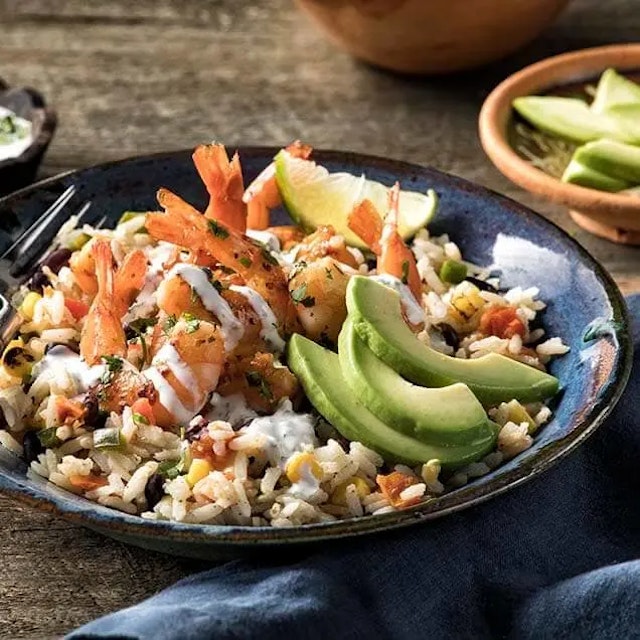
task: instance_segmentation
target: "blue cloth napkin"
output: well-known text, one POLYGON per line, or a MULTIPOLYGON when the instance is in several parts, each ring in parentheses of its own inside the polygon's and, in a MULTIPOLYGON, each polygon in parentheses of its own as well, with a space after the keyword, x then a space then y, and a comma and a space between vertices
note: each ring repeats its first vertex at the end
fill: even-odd
MULTIPOLYGON (((640 419, 637 412, 640 393, 640 349, 636 350, 633 374, 625 395, 605 425, 578 451, 539 478, 485 504, 445 518, 378 538, 369 537, 321 551, 295 562, 280 565, 233 562, 187 578, 146 601, 93 622, 68 635, 69 640, 106 638, 166 640, 324 638, 330 639, 419 638, 517 638, 541 640, 547 638, 640 638, 640 515, 640 419)), ((634 340, 640 342, 640 296, 628 300, 635 321, 634 340)))

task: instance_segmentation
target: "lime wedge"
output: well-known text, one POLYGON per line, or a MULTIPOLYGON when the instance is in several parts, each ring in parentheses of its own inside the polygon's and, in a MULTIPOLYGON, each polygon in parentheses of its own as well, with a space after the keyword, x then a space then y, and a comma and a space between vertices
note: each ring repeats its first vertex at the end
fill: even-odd
MULTIPOLYGON (((274 160, 277 185, 283 201, 293 220, 309 232, 321 225, 332 225, 337 232, 344 236, 349 245, 366 248, 362 240, 347 227, 347 219, 356 204, 366 198, 370 198, 382 216, 387 212, 389 188, 380 183, 345 172, 330 173, 327 169, 309 160, 295 158, 283 150, 278 153, 274 160)), ((432 219, 437 206, 437 195, 432 189, 425 194, 409 191, 401 191, 399 201, 399 233, 407 240, 432 219)))
POLYGON ((594 99, 591 105, 591 110, 595 113, 600 114, 607 113, 614 106, 631 104, 640 105, 640 86, 634 82, 619 74, 615 70, 610 68, 603 73, 599 81, 594 99))

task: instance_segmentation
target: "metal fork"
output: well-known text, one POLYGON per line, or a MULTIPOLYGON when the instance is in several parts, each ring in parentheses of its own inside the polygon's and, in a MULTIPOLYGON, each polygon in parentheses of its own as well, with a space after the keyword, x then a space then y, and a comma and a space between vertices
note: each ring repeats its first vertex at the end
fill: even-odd
MULTIPOLYGON (((72 214, 70 204, 78 189, 72 184, 57 198, 55 202, 40 215, 0 256, 0 284, 4 292, 14 290, 25 280, 27 274, 34 271, 59 246, 54 244, 55 237, 63 224, 72 214)), ((20 320, 17 313, 5 295, 0 294, 0 339, 3 345, 13 336, 20 320)), ((86 222, 85 217, 91 206, 91 201, 85 201, 75 212, 79 224, 86 222)), ((95 226, 98 228, 103 225, 107 217, 103 217, 95 226)))

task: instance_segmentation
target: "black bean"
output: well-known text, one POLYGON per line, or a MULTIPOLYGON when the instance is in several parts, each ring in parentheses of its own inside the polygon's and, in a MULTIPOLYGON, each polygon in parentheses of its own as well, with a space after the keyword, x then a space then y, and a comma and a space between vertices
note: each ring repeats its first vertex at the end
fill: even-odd
POLYGON ((459 337, 457 333, 449 324, 444 323, 439 325, 438 326, 444 340, 445 340, 446 344, 453 348, 456 352, 459 346, 460 342, 459 337))
POLYGON ((83 404, 86 413, 84 419, 85 426, 92 429, 99 428, 98 425, 100 418, 99 402, 95 393, 89 391, 85 396, 83 400, 83 404))
POLYGON ((27 431, 24 436, 23 442, 24 458, 27 463, 28 464, 37 459, 39 454, 43 453, 45 449, 35 431, 27 431))
POLYGON ((478 289, 494 293, 499 293, 498 289, 497 289, 492 285, 485 281, 478 278, 471 276, 467 276, 465 280, 475 285, 478 289))
POLYGON ((29 282, 29 288, 34 291, 42 293, 44 287, 50 284, 49 278, 45 275, 41 269, 37 269, 31 278, 29 282))
POLYGON ((164 478, 159 474, 155 473, 150 476, 145 486, 144 493, 147 503, 148 510, 152 510, 162 498, 164 494, 164 478))
POLYGON ((43 264, 51 269, 52 272, 57 274, 63 266, 67 265, 72 254, 71 250, 65 248, 61 248, 52 252, 45 260, 43 264))
POLYGON ((200 418, 197 422, 195 421, 187 427, 185 433, 185 437, 188 442, 192 442, 200 439, 202 432, 208 423, 206 419, 201 416, 197 416, 200 418))
POLYGON ((132 340, 138 336, 138 332, 132 327, 128 324, 125 324, 124 328, 125 336, 126 340, 128 341, 132 340))

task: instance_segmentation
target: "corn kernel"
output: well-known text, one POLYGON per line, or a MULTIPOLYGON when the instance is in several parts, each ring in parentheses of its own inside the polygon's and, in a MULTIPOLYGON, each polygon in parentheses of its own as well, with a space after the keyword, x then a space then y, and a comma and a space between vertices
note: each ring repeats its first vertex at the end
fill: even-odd
POLYGON ((22 339, 14 339, 8 343, 2 355, 2 365, 8 375, 23 379, 29 376, 35 359, 33 355, 25 346, 22 339))
POLYGON ((211 472, 212 468, 208 460, 200 458, 195 458, 191 463, 186 479, 189 485, 192 487, 198 482, 207 476, 211 472))
POLYGON ((338 505, 346 505, 346 490, 349 485, 354 485, 359 498, 362 499, 371 493, 371 490, 366 481, 362 478, 355 476, 337 486, 331 496, 331 503, 338 505))
POLYGON ((527 423, 528 427, 528 434, 532 434, 537 430, 537 426, 535 422, 524 407, 515 399, 507 403, 508 411, 508 420, 518 424, 527 423))
POLYGON ((321 480, 324 474, 321 466, 311 453, 303 452, 294 454, 287 463, 286 472, 287 476, 291 483, 299 482, 302 478, 304 465, 307 465, 310 472, 316 479, 321 480))
POLYGON ((29 321, 33 320, 35 306, 38 301, 42 299, 42 297, 38 292, 30 291, 25 297, 22 303, 19 308, 19 312, 25 319, 29 321))

